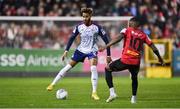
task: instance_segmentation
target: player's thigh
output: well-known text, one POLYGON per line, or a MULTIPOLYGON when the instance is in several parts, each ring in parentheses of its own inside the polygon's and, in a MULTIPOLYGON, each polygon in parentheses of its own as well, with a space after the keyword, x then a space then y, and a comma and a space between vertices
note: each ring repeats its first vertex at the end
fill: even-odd
POLYGON ((79 62, 72 60, 68 63, 73 67, 79 62))
POLYGON ((73 55, 71 59, 74 61, 79 62, 84 62, 85 58, 86 58, 86 54, 83 53, 78 50, 76 50, 73 55))
POLYGON ((99 58, 96 57, 89 59, 91 67, 93 65, 97 65, 98 59, 99 58))
POLYGON ((106 68, 107 68, 111 71, 121 71, 127 69, 128 69, 128 65, 123 63, 122 63, 120 59, 116 59, 118 60, 113 61, 110 63, 109 64, 106 68))
POLYGON ((93 65, 97 65, 98 60, 97 55, 99 53, 95 52, 92 52, 88 54, 87 53, 86 58, 87 56, 90 62, 91 66, 93 65))
POLYGON ((133 65, 128 68, 130 69, 128 69, 132 76, 135 77, 137 76, 139 71, 140 67, 139 65, 133 65))

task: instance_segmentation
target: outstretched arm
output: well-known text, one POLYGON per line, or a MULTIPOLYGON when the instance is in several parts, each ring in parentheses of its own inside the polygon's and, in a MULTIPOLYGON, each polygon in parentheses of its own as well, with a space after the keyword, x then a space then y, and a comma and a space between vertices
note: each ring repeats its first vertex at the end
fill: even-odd
MULTIPOLYGON (((110 63, 112 61, 111 56, 110 47, 107 47, 106 51, 107 49, 107 58, 106 59, 107 63, 110 63)), ((102 38, 106 45, 107 44, 109 43, 109 40, 107 35, 106 33, 103 37, 102 35, 102 38)))
POLYGON ((113 45, 119 42, 123 39, 124 35, 122 34, 120 34, 117 38, 109 42, 106 46, 102 47, 99 48, 100 53, 101 52, 105 50, 103 49, 105 49, 112 46, 113 45))
POLYGON ((65 58, 66 57, 69 50, 71 46, 77 35, 78 34, 73 33, 70 38, 68 42, 65 50, 61 58, 62 60, 63 62, 65 58))
POLYGON ((69 51, 70 48, 77 35, 76 34, 72 34, 68 42, 65 50, 68 51, 69 51))
MULTIPOLYGON (((108 37, 105 33, 104 37, 103 35, 102 38, 106 45, 107 44, 109 43, 108 37)), ((107 56, 111 56, 110 49, 110 47, 107 47, 107 56)))
POLYGON ((65 58, 66 57, 69 50, 72 44, 76 37, 79 33, 77 28, 79 27, 76 26, 72 33, 72 34, 68 42, 65 50, 61 58, 63 62, 65 58))
POLYGON ((162 65, 164 65, 164 62, 161 56, 160 55, 158 50, 154 44, 152 43, 150 46, 153 51, 157 56, 159 61, 161 64, 162 65))

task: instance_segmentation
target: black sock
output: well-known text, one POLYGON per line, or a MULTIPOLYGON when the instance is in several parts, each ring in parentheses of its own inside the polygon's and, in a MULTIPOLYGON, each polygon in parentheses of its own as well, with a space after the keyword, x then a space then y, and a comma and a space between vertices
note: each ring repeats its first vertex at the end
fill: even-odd
POLYGON ((112 72, 107 70, 105 67, 105 74, 106 82, 109 88, 112 88, 113 86, 113 82, 112 79, 113 81, 112 76, 112 72))
POLYGON ((132 81, 132 93, 135 97, 136 96, 138 85, 138 83, 137 76, 135 77, 131 77, 132 81))

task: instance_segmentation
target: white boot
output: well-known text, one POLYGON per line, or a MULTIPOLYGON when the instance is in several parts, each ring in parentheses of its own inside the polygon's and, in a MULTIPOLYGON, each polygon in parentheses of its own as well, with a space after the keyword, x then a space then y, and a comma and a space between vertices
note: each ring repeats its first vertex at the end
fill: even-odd
POLYGON ((131 102, 132 104, 136 103, 136 96, 133 95, 131 98, 131 102))
POLYGON ((108 99, 105 101, 108 103, 112 101, 117 98, 117 94, 115 93, 111 95, 110 95, 108 99))

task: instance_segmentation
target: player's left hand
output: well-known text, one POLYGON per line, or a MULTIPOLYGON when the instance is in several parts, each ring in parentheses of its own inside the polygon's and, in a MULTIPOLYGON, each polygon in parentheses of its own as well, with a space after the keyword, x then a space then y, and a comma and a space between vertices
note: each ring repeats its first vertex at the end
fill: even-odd
POLYGON ((106 48, 107 47, 101 46, 98 47, 99 51, 99 52, 103 52, 106 48))
POLYGON ((107 56, 106 60, 107 62, 108 65, 112 60, 110 56, 107 56))
POLYGON ((165 64, 163 60, 164 59, 159 59, 160 64, 163 66, 165 66, 165 64))

